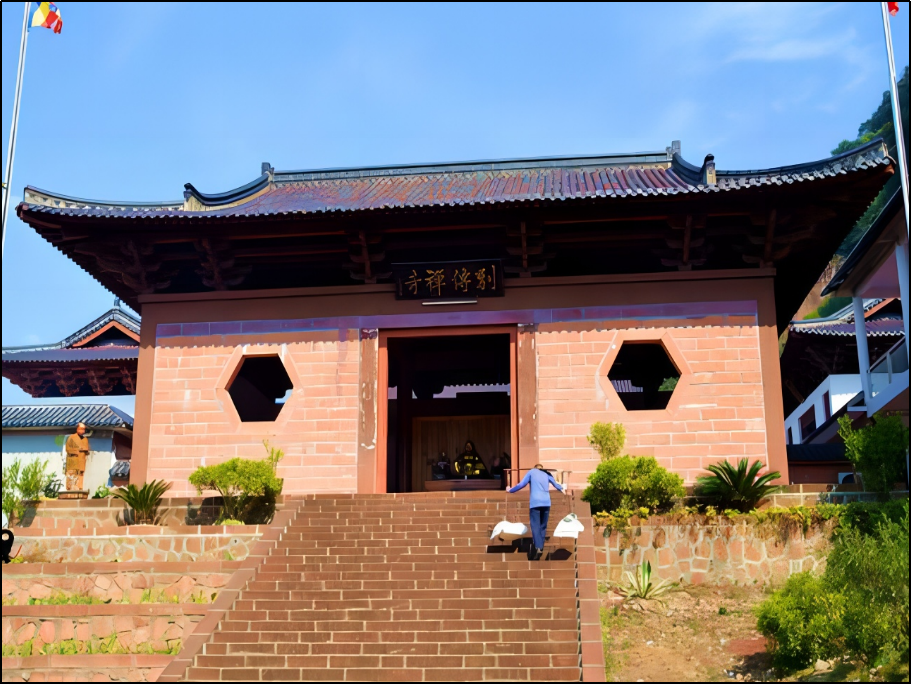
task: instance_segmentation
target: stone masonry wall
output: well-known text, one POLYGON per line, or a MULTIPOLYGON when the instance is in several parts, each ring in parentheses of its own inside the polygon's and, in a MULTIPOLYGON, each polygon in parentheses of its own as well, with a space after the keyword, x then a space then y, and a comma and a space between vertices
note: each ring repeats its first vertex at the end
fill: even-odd
POLYGON ((625 583, 625 571, 635 572, 643 561, 650 561, 653 573, 660 578, 690 584, 781 584, 792 574, 804 571, 822 573, 830 546, 830 526, 814 526, 805 532, 801 529, 782 530, 771 523, 733 523, 728 521, 682 524, 651 517, 646 524, 632 524, 628 529, 606 532, 605 528, 595 528, 596 558, 600 579, 616 583, 625 583))
POLYGON ((725 459, 736 460, 745 457, 767 459, 765 404, 761 372, 759 330, 753 302, 642 306, 631 308, 627 319, 594 322, 539 324, 535 334, 537 357, 539 460, 550 468, 572 471, 571 485, 581 489, 600 459, 586 439, 590 427, 595 421, 623 423, 627 432, 626 452, 630 454, 655 456, 662 466, 679 474, 691 484, 708 464, 725 459), (682 375, 666 410, 627 411, 606 375, 623 342, 661 342, 682 375))
POLYGON ((241 334, 241 323, 205 324, 206 332, 220 332, 223 325, 225 334, 212 334, 202 337, 167 337, 160 339, 156 348, 150 432, 148 480, 163 478, 174 483, 170 496, 185 496, 195 494, 188 482, 189 475, 201 464, 211 465, 233 457, 264 458, 263 439, 284 450, 286 456, 279 467, 286 494, 324 492, 347 493, 356 491, 359 348, 356 331, 340 331, 285 334, 259 334, 254 328, 241 334), (241 422, 226 390, 244 356, 275 355, 280 357, 294 385, 291 393, 275 422, 241 422))

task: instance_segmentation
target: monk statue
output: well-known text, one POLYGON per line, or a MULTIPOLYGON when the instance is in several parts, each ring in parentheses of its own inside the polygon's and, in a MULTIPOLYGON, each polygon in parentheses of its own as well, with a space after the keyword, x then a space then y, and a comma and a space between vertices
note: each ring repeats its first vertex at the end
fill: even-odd
POLYGON ((473 442, 469 439, 466 443, 463 451, 455 462, 454 467, 455 473, 457 477, 480 478, 486 478, 490 477, 486 467, 479 455, 473 442))
POLYGON ((76 428, 75 434, 70 435, 66 441, 65 447, 66 455, 66 488, 71 491, 81 491, 84 485, 83 480, 86 464, 86 459, 90 451, 89 442, 86 436, 86 425, 82 422, 78 422, 76 428))

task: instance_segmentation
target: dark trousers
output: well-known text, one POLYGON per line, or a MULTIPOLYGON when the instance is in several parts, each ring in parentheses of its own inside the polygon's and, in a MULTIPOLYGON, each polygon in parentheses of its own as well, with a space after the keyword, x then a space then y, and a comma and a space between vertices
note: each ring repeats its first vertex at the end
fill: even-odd
POLYGON ((532 533, 534 547, 538 549, 543 549, 544 545, 546 529, 548 523, 550 511, 550 506, 544 507, 533 507, 529 509, 530 519, 530 525, 532 533))

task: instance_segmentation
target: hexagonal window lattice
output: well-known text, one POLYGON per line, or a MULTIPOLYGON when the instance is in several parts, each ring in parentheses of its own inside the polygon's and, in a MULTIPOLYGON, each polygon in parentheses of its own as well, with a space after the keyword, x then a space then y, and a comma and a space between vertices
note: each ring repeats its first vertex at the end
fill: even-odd
POLYGON ((627 410, 660 410, 666 408, 681 376, 680 372, 674 364, 661 342, 624 342, 607 374, 622 403, 627 410))
POLYGON ((276 356, 262 356, 244 357, 236 374, 227 389, 241 421, 245 422, 260 421, 272 421, 276 420, 293 385, 291 380, 280 358, 276 356))

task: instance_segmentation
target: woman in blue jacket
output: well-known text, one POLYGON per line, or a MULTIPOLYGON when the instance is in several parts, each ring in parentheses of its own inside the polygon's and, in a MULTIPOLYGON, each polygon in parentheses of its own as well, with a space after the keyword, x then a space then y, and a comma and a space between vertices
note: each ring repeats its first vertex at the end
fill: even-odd
POLYGON ((540 464, 536 464, 518 484, 508 490, 509 493, 515 493, 530 484, 529 512, 533 541, 533 548, 529 550, 529 560, 538 560, 542 557, 546 530, 549 518, 551 502, 549 492, 550 484, 565 495, 565 490, 540 464))

